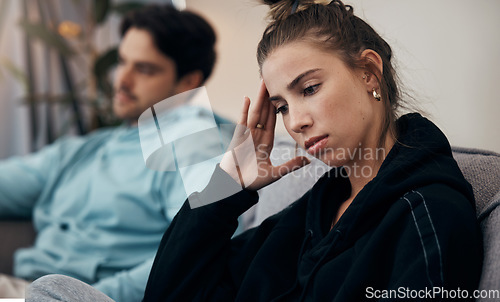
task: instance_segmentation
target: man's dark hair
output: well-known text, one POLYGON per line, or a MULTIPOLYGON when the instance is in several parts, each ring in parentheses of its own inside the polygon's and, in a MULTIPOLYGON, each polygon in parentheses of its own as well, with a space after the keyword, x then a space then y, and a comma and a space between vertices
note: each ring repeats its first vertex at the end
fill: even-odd
POLYGON ((120 31, 122 38, 131 27, 148 31, 152 36, 155 44, 160 51, 175 62, 177 70, 177 80, 189 73, 198 70, 202 72, 204 81, 210 76, 216 59, 215 47, 216 37, 215 32, 208 22, 198 15, 192 12, 186 11, 180 11, 170 5, 164 5, 152 4, 138 10, 133 11, 126 16, 121 23, 120 31))

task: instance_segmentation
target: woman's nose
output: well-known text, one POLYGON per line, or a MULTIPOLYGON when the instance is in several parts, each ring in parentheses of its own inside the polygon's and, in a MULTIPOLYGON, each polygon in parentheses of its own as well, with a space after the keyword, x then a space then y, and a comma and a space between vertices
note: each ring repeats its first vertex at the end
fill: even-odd
POLYGON ((313 123, 312 117, 311 116, 308 110, 302 106, 290 106, 289 104, 288 113, 289 114, 290 128, 291 130, 297 133, 301 133, 302 132, 306 129, 311 127, 313 123))

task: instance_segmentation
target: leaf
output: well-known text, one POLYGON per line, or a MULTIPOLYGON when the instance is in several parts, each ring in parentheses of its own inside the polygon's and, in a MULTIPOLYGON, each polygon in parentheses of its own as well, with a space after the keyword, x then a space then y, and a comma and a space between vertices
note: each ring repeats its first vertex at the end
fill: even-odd
POLYGON ((139 9, 145 6, 145 4, 140 2, 136 2, 132 1, 133 2, 127 2, 113 5, 112 10, 117 13, 121 15, 124 15, 131 11, 139 9))
POLYGON ((118 63, 118 50, 115 46, 99 56, 95 61, 93 71, 95 76, 101 76, 106 75, 109 70, 118 63))
POLYGON ((107 77, 109 71, 117 64, 118 60, 118 50, 116 47, 109 50, 97 58, 94 64, 93 72, 99 89, 106 95, 108 96, 112 95, 113 91, 112 85, 107 77))
POLYGON ((110 7, 110 0, 94 0, 93 2, 93 6, 94 10, 93 13, 94 19, 97 25, 98 24, 103 23, 109 11, 110 7))
POLYGON ((6 57, 2 57, 0 60, 0 65, 1 65, 6 69, 7 69, 12 76, 22 84, 25 90, 27 90, 28 84, 28 79, 25 73, 12 62, 11 60, 6 57))
POLYGON ((64 38, 57 33, 50 29, 45 25, 41 23, 33 23, 26 20, 21 20, 19 24, 26 33, 31 37, 40 39, 49 46, 53 47, 63 55, 70 56, 74 54, 75 52, 68 44, 64 38))

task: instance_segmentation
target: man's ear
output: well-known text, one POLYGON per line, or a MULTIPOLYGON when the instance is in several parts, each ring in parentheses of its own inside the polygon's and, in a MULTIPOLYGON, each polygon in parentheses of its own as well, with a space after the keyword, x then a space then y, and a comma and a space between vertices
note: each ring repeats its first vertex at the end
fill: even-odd
POLYGON ((366 49, 361 53, 361 58, 365 63, 364 68, 367 76, 365 82, 368 86, 368 90, 370 91, 374 88, 378 88, 383 75, 383 61, 379 54, 375 51, 371 49, 366 49))
POLYGON ((197 88, 204 82, 204 78, 202 72, 198 70, 195 70, 185 75, 177 81, 176 89, 175 94, 177 94, 190 90, 197 88))

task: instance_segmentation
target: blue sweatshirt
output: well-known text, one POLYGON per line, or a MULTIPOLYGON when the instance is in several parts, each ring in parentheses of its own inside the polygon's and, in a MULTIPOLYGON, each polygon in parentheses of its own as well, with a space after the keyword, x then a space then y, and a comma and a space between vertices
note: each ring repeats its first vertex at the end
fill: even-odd
MULTIPOLYGON (((17 277, 32 280, 46 274, 57 273, 72 276, 92 285, 117 301, 139 301, 143 296, 146 283, 158 245, 164 232, 187 196, 183 184, 197 181, 174 171, 154 171, 146 167, 141 147, 138 127, 122 126, 116 128, 99 130, 83 137, 64 138, 32 155, 14 158, 0 162, 0 217, 32 217, 38 236, 33 247, 18 250, 15 255, 14 273, 17 277)), ((176 110, 167 116, 165 123, 171 122, 168 131, 181 137, 183 132, 191 128, 209 128, 213 123, 213 113, 200 108, 187 107, 176 110)), ((209 151, 220 154, 221 143, 216 141, 199 142, 196 150, 190 150, 189 154, 209 151)))

